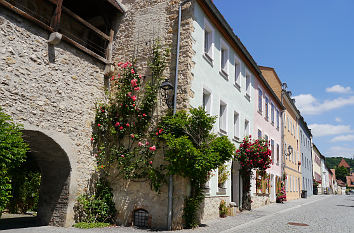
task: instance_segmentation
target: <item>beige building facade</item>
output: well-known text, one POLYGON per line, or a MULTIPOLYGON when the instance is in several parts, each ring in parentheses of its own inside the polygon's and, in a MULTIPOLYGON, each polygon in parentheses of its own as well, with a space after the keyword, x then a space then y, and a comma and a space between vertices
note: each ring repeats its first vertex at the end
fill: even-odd
POLYGON ((301 162, 301 158, 299 140, 299 126, 298 122, 300 118, 300 114, 295 105, 294 101, 291 97, 291 92, 286 91, 286 84, 284 85, 273 68, 269 67, 260 66, 263 75, 274 91, 279 99, 281 99, 282 103, 286 109, 283 113, 282 126, 282 155, 283 163, 282 170, 286 177, 286 184, 287 200, 292 200, 300 198, 302 187, 301 162))

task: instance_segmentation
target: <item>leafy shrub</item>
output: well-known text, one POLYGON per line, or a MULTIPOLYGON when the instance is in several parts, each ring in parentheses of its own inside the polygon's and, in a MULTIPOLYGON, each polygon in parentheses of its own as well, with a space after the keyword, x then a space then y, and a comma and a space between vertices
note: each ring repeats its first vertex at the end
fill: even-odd
POLYGON ((11 178, 9 174, 9 170, 19 166, 25 161, 26 155, 28 148, 27 144, 23 141, 22 137, 21 126, 15 124, 9 115, 4 113, 0 107, 0 214, 6 206, 9 201, 11 197, 11 178))
POLYGON ((28 210, 37 211, 38 206, 41 176, 40 170, 31 156, 28 156, 26 161, 20 166, 11 170, 10 172, 12 179, 12 185, 11 194, 12 196, 8 205, 9 213, 26 213, 28 210))
POLYGON ((96 223, 114 223, 115 221, 116 211, 113 199, 112 189, 108 185, 107 180, 106 182, 102 177, 97 183, 93 192, 94 193, 87 193, 79 196, 78 201, 75 207, 76 219, 77 222, 96 223))

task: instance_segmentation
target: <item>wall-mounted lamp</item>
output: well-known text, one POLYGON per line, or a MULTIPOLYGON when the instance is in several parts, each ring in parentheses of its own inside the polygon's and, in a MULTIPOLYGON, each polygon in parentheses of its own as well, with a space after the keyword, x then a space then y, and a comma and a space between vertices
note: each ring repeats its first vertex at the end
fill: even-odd
POLYGON ((161 89, 162 89, 161 95, 167 105, 169 109, 172 109, 173 107, 174 91, 173 93, 174 87, 170 82, 168 78, 167 78, 161 83, 160 88, 161 89))

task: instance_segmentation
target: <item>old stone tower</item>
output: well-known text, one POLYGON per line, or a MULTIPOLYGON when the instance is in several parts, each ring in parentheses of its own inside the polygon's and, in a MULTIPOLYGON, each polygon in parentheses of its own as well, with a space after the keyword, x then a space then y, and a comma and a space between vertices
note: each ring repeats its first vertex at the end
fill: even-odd
MULTIPOLYGON (((23 124, 25 140, 30 144, 32 155, 39 165, 42 175, 38 216, 45 225, 70 226, 74 223, 74 206, 77 196, 85 190, 92 175, 95 171, 95 162, 90 141, 94 116, 95 103, 103 99, 105 90, 109 88, 107 79, 111 75, 113 62, 126 61, 135 57, 143 64, 141 73, 145 73, 146 59, 149 52, 149 43, 158 38, 167 46, 171 48, 172 53, 166 73, 166 77, 173 77, 175 59, 178 7, 180 1, 176 0, 78 0, 74 1, 52 0, 0 0, 0 104, 4 111, 12 116, 17 123, 23 124)), ((118 210, 120 224, 131 225, 133 211, 140 207, 146 209, 152 218, 151 227, 166 227, 167 187, 159 194, 140 191, 150 189, 145 183, 129 184, 124 189, 119 182, 112 181, 116 206, 118 210)), ((188 43, 181 47, 181 52, 185 54, 180 61, 180 73, 182 86, 178 98, 179 108, 184 108, 191 93, 187 92, 191 77, 189 70, 192 65, 190 39, 192 28, 190 20, 191 16, 192 4, 186 4, 183 9, 182 36, 188 43)), ((175 188, 173 220, 174 228, 180 228, 182 221, 183 200, 187 190, 175 188)), ((183 180, 176 179, 175 184, 187 187, 183 180)))

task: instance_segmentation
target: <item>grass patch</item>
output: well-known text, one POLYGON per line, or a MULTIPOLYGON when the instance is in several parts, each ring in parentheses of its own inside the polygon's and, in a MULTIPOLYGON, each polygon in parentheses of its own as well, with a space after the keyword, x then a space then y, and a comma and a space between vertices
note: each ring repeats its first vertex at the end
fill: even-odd
POLYGON ((100 228, 107 227, 111 225, 110 223, 106 223, 98 222, 94 223, 82 222, 78 222, 80 223, 75 223, 73 226, 73 227, 78 228, 84 229, 95 228, 100 228))

